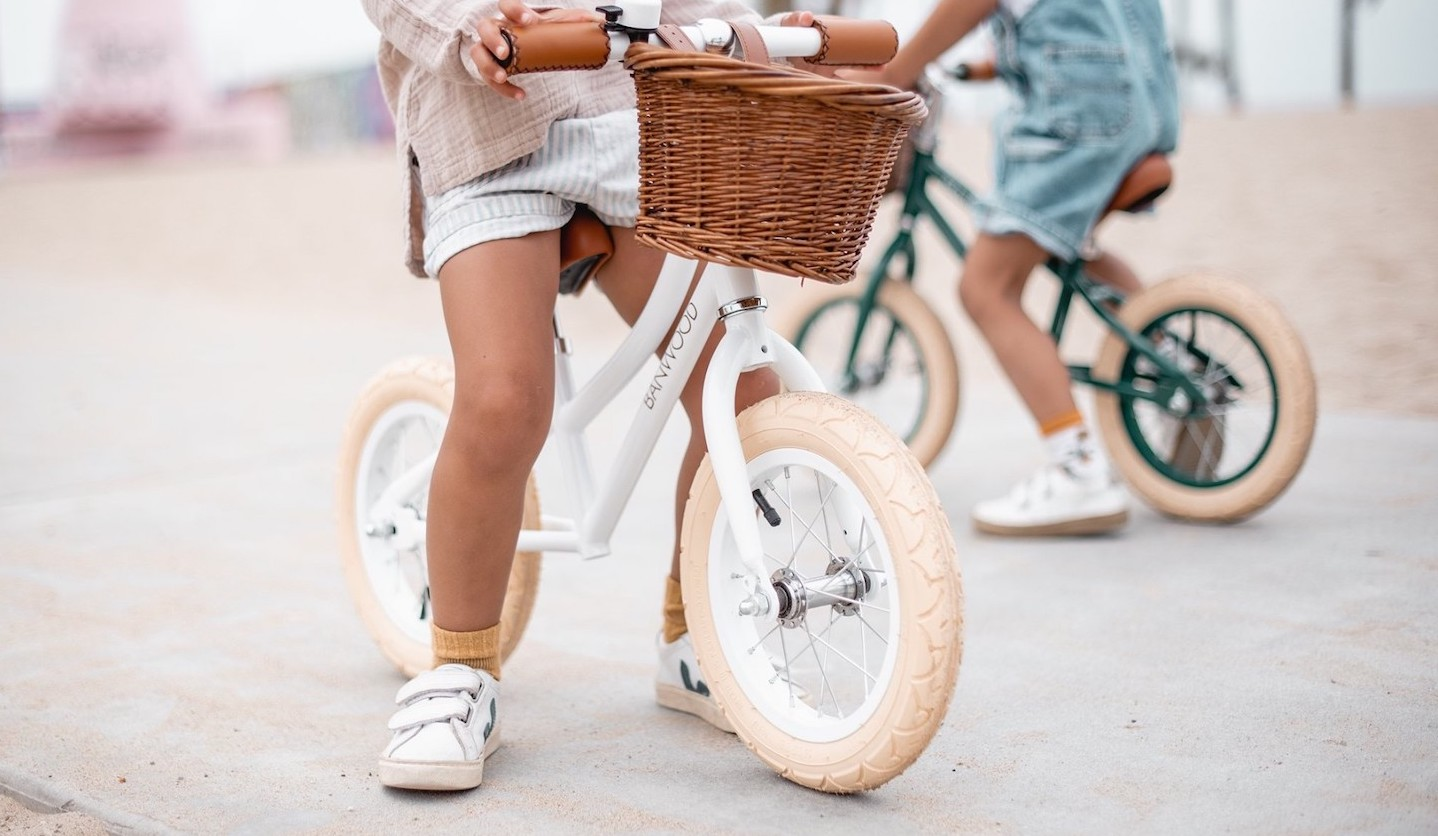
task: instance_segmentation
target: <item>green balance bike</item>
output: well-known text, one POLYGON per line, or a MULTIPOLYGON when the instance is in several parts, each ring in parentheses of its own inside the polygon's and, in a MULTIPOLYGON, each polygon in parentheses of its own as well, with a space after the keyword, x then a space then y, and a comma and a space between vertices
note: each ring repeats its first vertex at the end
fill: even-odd
MULTIPOLYGON (((1292 482, 1307 456, 1316 422, 1316 385, 1301 338, 1273 303, 1239 282, 1208 274, 1182 275, 1151 286, 1128 298, 1091 276, 1084 261, 1051 260, 1044 266, 1060 283, 1049 331, 1059 343, 1076 299, 1091 310, 1105 329, 1099 356, 1091 365, 1069 365, 1071 379, 1094 389, 1095 422, 1116 468, 1134 492, 1163 514, 1199 521, 1234 522, 1268 507, 1292 482)), ((918 267, 914 232, 920 221, 931 222, 959 259, 965 257, 967 246, 928 194, 934 182, 970 206, 977 200, 973 191, 934 159, 943 98, 936 85, 926 84, 931 116, 913 135, 912 157, 896 164, 903 204, 896 232, 870 270, 869 278, 796 305, 780 329, 814 364, 832 391, 859 403, 891 425, 926 467, 939 455, 953 431, 959 406, 959 369, 955 349, 943 324, 912 286, 918 267)), ((1121 184, 1110 209, 1133 212, 1147 208, 1169 185, 1172 173, 1166 158, 1157 155, 1143 160, 1121 184)), ((960 79, 987 76, 982 70, 960 67, 952 73, 960 79)))

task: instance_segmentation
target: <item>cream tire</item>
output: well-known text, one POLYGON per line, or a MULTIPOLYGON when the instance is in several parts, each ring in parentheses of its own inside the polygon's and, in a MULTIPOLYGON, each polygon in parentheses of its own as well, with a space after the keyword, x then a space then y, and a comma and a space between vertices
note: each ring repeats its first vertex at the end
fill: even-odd
MULTIPOLYGON (((908 281, 890 278, 883 281, 876 299, 876 310, 882 310, 911 335, 921 368, 921 390, 916 396, 924 400, 911 419, 902 420, 909 426, 897 426, 885 416, 896 406, 882 401, 914 396, 875 393, 876 403, 857 402, 887 422, 905 441, 917 460, 926 468, 940 455, 953 432, 960 404, 960 385, 957 352, 943 323, 908 281)), ((786 310, 778 331, 804 353, 833 392, 839 394, 838 372, 830 372, 845 362, 864 286, 853 282, 834 291, 806 293, 786 310), (821 339, 815 329, 825 318, 840 317, 842 324, 835 332, 821 339)))
MULTIPOLYGON (((1113 462, 1132 490, 1159 511, 1178 518, 1210 522, 1233 522, 1249 517, 1271 504, 1290 486, 1307 457, 1316 424, 1317 400, 1315 379, 1302 340, 1276 306, 1262 295, 1237 281, 1214 275, 1196 274, 1173 278, 1148 288, 1128 300, 1120 311, 1120 319, 1136 333, 1143 333, 1149 325, 1175 311, 1206 310, 1237 324, 1260 349, 1271 372, 1276 413, 1270 439, 1255 463, 1234 480, 1210 486, 1184 484, 1159 471, 1136 445, 1125 422, 1121 399, 1113 393, 1095 389, 1096 423, 1113 462)), ((1111 334, 1103 342, 1094 377, 1106 381, 1116 380, 1130 351, 1128 344, 1111 334)))
MULTIPOLYGON (((386 657, 408 677, 433 667, 429 629, 427 579, 422 544, 412 549, 390 549, 387 539, 367 536, 365 529, 373 522, 362 517, 363 493, 375 498, 396 474, 379 472, 375 456, 408 454, 404 465, 414 465, 437 447, 453 402, 454 374, 448 361, 429 358, 409 358, 390 363, 369 382, 353 407, 343 434, 336 497, 341 564, 360 617, 386 657), (405 450, 379 449, 405 444, 405 450)), ((539 581, 541 553, 516 552, 501 617, 501 660, 510 656, 517 647, 532 612, 539 581)), ((527 486, 523 527, 533 530, 541 525, 538 493, 532 473, 527 486)), ((411 526, 423 526, 423 508, 417 508, 410 519, 411 526)), ((419 492, 424 503, 427 499, 427 487, 419 492)))
MULTIPOLYGON (((785 521, 772 528, 756 514, 762 535, 778 537, 775 550, 765 543, 766 572, 799 532, 830 526, 830 517, 863 518, 861 524, 838 524, 840 545, 814 551, 845 555, 874 582, 854 613, 838 614, 838 606, 808 610, 802 629, 777 626, 777 614, 744 617, 735 606, 736 576, 742 572, 709 458, 701 464, 690 494, 682 530, 681 575, 688 624, 703 675, 719 708, 745 744, 784 778, 821 791, 844 793, 872 789, 895 777, 918 758, 940 726, 951 699, 962 654, 962 592, 952 531, 932 486, 916 460, 893 433, 855 405, 823 393, 793 392, 766 399, 740 414, 738 427, 752 485, 769 492, 785 521), (763 635, 773 645, 777 628, 787 679, 807 688, 809 704, 798 704, 793 691, 766 678, 779 668, 765 668, 745 646, 750 635, 763 635), (853 690, 853 712, 840 705, 844 659, 861 659, 860 651, 830 657, 830 649, 856 633, 865 644, 858 681, 866 683, 871 668, 874 682, 853 690), (851 507, 836 501, 817 511, 800 507, 794 491, 773 484, 792 475, 804 486, 813 472, 824 502, 842 491, 851 507), (820 630, 824 617, 829 619, 822 650, 810 640, 813 662, 801 650, 791 657, 789 647, 820 630), (804 664, 819 665, 820 675, 800 683, 798 676, 804 664), (836 664, 824 670, 821 655, 836 664)), ((766 647, 772 661, 782 655, 766 647)))

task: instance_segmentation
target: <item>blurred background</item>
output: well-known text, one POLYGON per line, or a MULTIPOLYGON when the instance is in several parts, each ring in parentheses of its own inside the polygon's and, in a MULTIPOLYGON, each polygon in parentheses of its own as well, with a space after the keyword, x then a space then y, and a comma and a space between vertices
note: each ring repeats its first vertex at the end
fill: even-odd
MULTIPOLYGON (((270 159, 291 152, 323 151, 388 139, 388 117, 371 72, 376 34, 355 0, 0 0, 0 104, 4 117, 0 165, 16 169, 80 159, 132 155, 228 154, 270 159)), ((1261 109, 1332 107, 1344 102, 1382 106, 1438 99, 1438 53, 1430 45, 1438 26, 1438 5, 1424 0, 1165 0, 1172 35, 1184 73, 1189 107, 1261 109)), ((883 3, 872 0, 765 0, 757 5, 766 13, 794 8, 891 19, 905 35, 920 23, 930 2, 883 3)), ((980 112, 1001 98, 976 92, 980 112)), ((982 49, 981 35, 958 47, 959 52, 982 49)))
MULTIPOLYGON (((435 284, 410 279, 402 264, 405 193, 372 63, 378 36, 356 0, 0 0, 0 832, 14 826, 6 797, 39 785, 199 832, 404 832, 419 802, 379 796, 370 770, 396 678, 358 622, 339 570, 333 501, 341 431, 365 382, 399 356, 449 354, 435 284)), ((953 297, 959 264, 925 227, 917 287, 956 337, 964 380, 959 433, 930 471, 954 525, 970 597, 971 644, 950 729, 900 793, 862 799, 877 823, 910 810, 935 830, 1073 829, 1072 812, 1119 809, 1107 831, 1318 830, 1434 833, 1434 685, 1438 411, 1438 11, 1435 0, 1164 0, 1181 71, 1185 111, 1174 186, 1152 216, 1107 219, 1098 237, 1151 281, 1198 269, 1234 274, 1277 302, 1305 339, 1319 383, 1320 421, 1310 462, 1287 495, 1257 519, 1221 530, 1179 525, 1143 508, 1119 540, 997 543, 968 531, 966 509, 1010 486, 1041 455, 1036 433, 953 297), (1122 726, 1119 750, 1101 716, 1122 726)), ((514 738, 571 748, 577 726, 553 720, 619 686, 628 723, 653 723, 647 692, 668 541, 667 514, 629 513, 614 536, 615 559, 549 568, 520 663, 505 684, 537 709, 514 738), (593 618, 575 602, 628 601, 593 618)), ((1007 101, 999 85, 950 86, 938 156, 980 191, 990 179, 990 119, 1007 101)), ((703 761, 744 776, 745 751, 690 754, 665 742, 592 741, 575 748, 590 763, 644 763, 673 750, 635 791, 684 806, 749 792, 675 794, 670 776, 703 761)), ((558 302, 582 375, 624 330, 598 293, 558 302)), ((640 507, 667 507, 681 435, 672 426, 638 490, 640 507)), ((928 1, 808 4, 808 8, 919 25, 928 1)), ((1099 334, 1076 314, 1063 348, 1077 362, 1091 361, 1099 334)), ((423 810, 472 831, 485 796, 423 810)), ((568 828, 593 829, 612 787, 585 794, 568 828)), ((816 286, 767 276, 763 289, 775 307, 816 286)), ((566 513, 564 488, 540 460, 545 513, 566 513)), ((552 797, 551 772, 528 760, 537 805, 552 797)), ((1031 281, 1025 300, 1037 314, 1052 297, 1053 282, 1031 281)), ((816 816, 830 809, 764 785, 758 789, 816 816)), ((595 434, 619 432, 629 414, 622 399, 595 434)), ((980 35, 957 45, 955 58, 984 52, 980 35)), ((894 223, 881 206, 875 241, 894 223)), ((595 444, 597 470, 616 445, 595 444)))
MULTIPOLYGON (((434 297, 401 281, 402 193, 393 157, 392 126, 372 68, 377 34, 356 0, 0 0, 0 279, 12 297, 19 286, 66 276, 113 285, 181 286, 251 303, 274 291, 324 303, 327 311, 415 310, 432 330, 434 297)), ((1438 49, 1438 3, 1426 0, 1163 0, 1181 70, 1185 116, 1176 187, 1154 219, 1114 218, 1101 234, 1152 279, 1194 268, 1235 270, 1278 299, 1306 334, 1331 406, 1438 412, 1438 336, 1425 316, 1401 339, 1393 323, 1438 306, 1438 247, 1427 233, 1438 214, 1438 49), (1433 351, 1409 351, 1411 338, 1433 351)), ((980 190, 989 179, 989 121, 1008 101, 1002 84, 949 85, 941 157, 980 190)), ((905 36, 920 24, 931 3, 864 0, 751 0, 763 12, 799 7, 891 19, 905 36)), ((951 298, 955 265, 940 246, 920 284, 958 332, 966 331, 951 298)), ((948 60, 983 54, 989 47, 981 30, 956 46, 948 60)))

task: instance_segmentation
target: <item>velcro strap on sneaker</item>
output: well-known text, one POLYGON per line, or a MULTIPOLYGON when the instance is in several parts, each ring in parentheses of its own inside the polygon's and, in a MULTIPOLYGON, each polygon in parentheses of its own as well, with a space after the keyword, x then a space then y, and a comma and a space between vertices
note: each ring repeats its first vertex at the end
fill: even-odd
POLYGON ((463 719, 469 716, 473 703, 456 696, 444 696, 422 700, 401 709, 390 718, 388 728, 393 731, 440 722, 446 722, 453 719, 463 719))
POLYGON ((432 670, 421 674, 410 681, 399 690, 396 697, 396 704, 403 704, 422 695, 434 693, 454 693, 467 691, 476 695, 482 690, 483 682, 479 674, 471 670, 460 669, 456 667, 432 670))

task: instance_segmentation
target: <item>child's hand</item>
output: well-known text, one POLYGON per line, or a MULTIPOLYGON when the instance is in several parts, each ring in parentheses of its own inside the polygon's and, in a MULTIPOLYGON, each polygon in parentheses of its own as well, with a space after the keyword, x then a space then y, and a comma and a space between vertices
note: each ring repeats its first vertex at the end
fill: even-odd
POLYGON ((814 22, 814 14, 810 11, 787 12, 779 18, 778 25, 785 26, 794 26, 803 27, 812 26, 814 22))
POLYGON ((470 49, 470 56, 480 77, 492 90, 519 102, 526 96, 524 90, 512 83, 500 62, 509 58, 509 47, 501 33, 502 25, 517 26, 528 26, 543 22, 568 21, 603 21, 603 16, 599 12, 582 9, 556 9, 540 12, 532 9, 520 0, 500 0, 499 8, 502 18, 482 20, 478 27, 479 42, 470 49))

